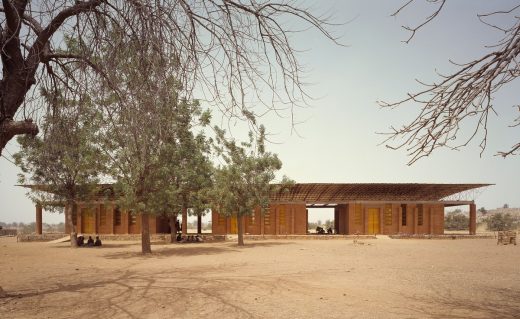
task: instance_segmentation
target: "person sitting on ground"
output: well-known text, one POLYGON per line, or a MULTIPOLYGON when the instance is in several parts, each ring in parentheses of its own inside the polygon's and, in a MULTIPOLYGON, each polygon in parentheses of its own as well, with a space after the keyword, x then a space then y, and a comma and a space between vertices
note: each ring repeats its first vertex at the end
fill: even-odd
POLYGON ((94 245, 94 241, 92 237, 90 235, 87 241, 87 246, 89 247, 93 247, 94 245))
POLYGON ((176 239, 177 242, 180 242, 182 240, 182 236, 181 233, 178 233, 176 239))
POLYGON ((202 236, 201 236, 197 234, 195 238, 196 240, 196 242, 203 242, 202 236))
POLYGON ((327 230, 328 235, 329 234, 333 234, 332 228, 330 226, 327 230))
POLYGON ((100 239, 99 240, 99 236, 96 236, 95 243, 94 241, 94 246, 100 247, 101 245, 102 247, 102 243, 100 239))
POLYGON ((84 244, 84 236, 80 234, 77 238, 77 246, 82 247, 84 244))

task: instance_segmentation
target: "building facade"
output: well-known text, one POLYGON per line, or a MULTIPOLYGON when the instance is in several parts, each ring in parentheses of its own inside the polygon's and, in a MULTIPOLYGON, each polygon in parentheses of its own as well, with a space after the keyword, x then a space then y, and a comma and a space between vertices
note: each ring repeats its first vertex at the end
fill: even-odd
MULTIPOLYGON (((390 184, 386 183, 352 184, 308 183, 307 184, 297 184, 288 189, 272 194, 270 209, 263 214, 257 209, 252 215, 244 218, 244 229, 246 234, 259 235, 303 235, 308 233, 308 208, 334 208, 334 223, 335 233, 344 235, 363 234, 444 234, 444 207, 467 205, 470 213, 469 224, 469 234, 476 234, 476 206, 473 200, 461 200, 461 194, 490 184, 390 184)), ((212 218, 212 229, 214 234, 237 234, 237 217, 224 217, 214 210, 212 218)))
MULTIPOLYGON (((469 234, 476 234, 476 206, 473 200, 463 200, 460 194, 483 187, 490 184, 399 184, 379 183, 363 184, 299 183, 271 194, 269 209, 263 213, 258 209, 252 214, 243 219, 243 229, 246 234, 257 235, 304 235, 308 233, 308 208, 334 208, 334 228, 336 234, 350 235, 357 234, 444 234, 444 208, 465 205, 469 206, 469 234)), ((76 213, 72 219, 78 233, 89 234, 140 234, 141 216, 122 210, 112 201, 99 202, 77 203, 76 213)), ((226 216, 231 214, 222 214, 212 209, 212 233, 220 235, 238 233, 237 217, 226 216)), ((150 233, 170 233, 169 218, 158 216, 149 216, 150 233)), ((42 207, 36 205, 36 229, 41 235, 42 219, 42 207)), ((187 233, 187 216, 186 211, 181 217, 182 232, 187 233)), ((66 222, 66 232, 70 232, 69 226, 66 222)), ((199 215, 199 233, 201 220, 199 215)))

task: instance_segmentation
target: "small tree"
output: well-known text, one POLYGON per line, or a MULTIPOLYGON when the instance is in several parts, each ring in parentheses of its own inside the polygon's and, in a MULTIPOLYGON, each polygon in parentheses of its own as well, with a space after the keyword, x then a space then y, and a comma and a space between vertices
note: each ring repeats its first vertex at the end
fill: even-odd
POLYGON ((104 171, 103 156, 95 141, 96 132, 98 128, 98 115, 92 107, 90 101, 83 96, 75 97, 67 97, 58 92, 47 92, 45 96, 49 104, 59 104, 54 113, 45 117, 42 124, 43 132, 42 137, 33 137, 26 135, 19 136, 18 141, 21 147, 20 151, 13 156, 17 165, 21 168, 22 172, 19 176, 19 183, 24 184, 31 183, 33 191, 28 194, 32 200, 41 204, 45 209, 57 211, 61 209, 61 203, 65 201, 67 224, 70 228, 71 246, 76 248, 77 244, 76 238, 77 234, 72 216, 77 214, 75 201, 87 199, 96 189, 100 174, 104 171))
POLYGON ((164 145, 159 155, 162 166, 153 172, 155 183, 155 200, 151 203, 156 211, 163 211, 169 219, 171 235, 171 243, 175 242, 177 215, 188 211, 198 216, 204 215, 210 207, 209 195, 213 182, 213 166, 208 157, 212 140, 206 138, 202 132, 195 135, 193 131, 196 125, 204 126, 209 124, 210 116, 208 112, 203 113, 197 101, 190 103, 183 101, 176 106, 174 120, 175 124, 171 131, 170 135, 165 138, 164 145))
MULTIPOLYGON (((260 125, 259 135, 255 143, 252 132, 249 136, 249 141, 239 145, 234 141, 227 140, 224 136, 225 132, 217 128, 218 153, 222 156, 226 165, 216 169, 215 188, 215 197, 218 204, 219 214, 230 216, 236 216, 238 229, 238 246, 244 246, 243 233, 244 233, 243 224, 244 216, 252 215, 257 207, 261 208, 262 213, 269 208, 269 195, 272 190, 270 184, 275 178, 275 172, 281 168, 282 164, 277 155, 265 151, 265 128, 260 125)), ((289 183, 285 176, 282 184, 289 183)))

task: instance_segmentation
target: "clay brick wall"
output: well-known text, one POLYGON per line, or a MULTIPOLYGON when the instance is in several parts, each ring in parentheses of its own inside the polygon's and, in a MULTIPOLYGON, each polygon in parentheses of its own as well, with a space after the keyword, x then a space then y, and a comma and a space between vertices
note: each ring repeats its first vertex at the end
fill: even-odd
POLYGON ((338 205, 336 208, 338 221, 336 222, 337 226, 336 232, 339 234, 347 234, 348 232, 348 205, 342 204, 344 205, 338 205))
POLYGON ((415 234, 429 234, 430 230, 429 229, 429 209, 430 205, 426 204, 420 204, 416 205, 416 218, 417 216, 416 224, 417 222, 416 230, 415 234), (421 221, 420 215, 421 211, 422 208, 422 225, 419 224, 421 221))
POLYGON ((433 224, 433 234, 444 234, 444 205, 440 204, 438 205, 432 205, 432 210, 433 214, 432 218, 433 224))
POLYGON ((113 232, 113 225, 114 221, 113 214, 113 205, 110 205, 100 204, 99 208, 98 219, 98 233, 103 234, 112 234, 113 232), (105 216, 103 219, 103 214, 105 214, 105 216))
POLYGON ((269 210, 265 213, 263 217, 264 221, 264 234, 273 234, 274 236, 276 229, 277 209, 277 205, 270 205, 269 210))
POLYGON ((364 234, 365 232, 364 225, 365 223, 364 208, 362 204, 357 204, 353 203, 348 205, 348 228, 349 226, 348 234, 357 234, 355 233, 364 234), (356 213, 356 206, 359 205, 358 207, 360 216, 356 213))
POLYGON ((381 223, 383 228, 383 234, 390 235, 398 233, 399 211, 399 205, 393 204, 387 204, 383 206, 381 223))
POLYGON ((115 212, 116 208, 114 206, 114 215, 113 213, 114 219, 114 234, 127 234, 128 232, 128 214, 121 209, 119 209, 121 216, 120 221, 121 221, 120 225, 116 225, 115 222, 115 212))
POLYGON ((401 224, 401 233, 412 234, 413 234, 414 230, 415 205, 411 204, 405 204, 406 209, 406 213, 403 209, 402 214, 406 214, 406 225, 402 225, 402 221, 403 220, 399 221, 401 224))
POLYGON ((297 234, 302 235, 307 234, 307 210, 305 204, 294 204, 293 206, 292 204, 294 215, 294 230, 293 234, 297 234))
POLYGON ((131 234, 139 234, 141 229, 140 224, 141 226, 141 216, 137 214, 138 215, 130 216, 134 214, 127 212, 126 215, 126 217, 128 225, 128 233, 131 234), (131 223, 131 218, 135 218, 135 223, 131 223))
POLYGON ((226 230, 227 218, 223 217, 223 216, 219 218, 219 216, 218 212, 214 209, 212 209, 212 233, 214 234, 218 234, 222 235, 226 234, 226 230))
POLYGON ((261 234, 261 210, 260 208, 256 208, 253 215, 244 217, 245 221, 245 234, 248 234, 257 235, 261 234))

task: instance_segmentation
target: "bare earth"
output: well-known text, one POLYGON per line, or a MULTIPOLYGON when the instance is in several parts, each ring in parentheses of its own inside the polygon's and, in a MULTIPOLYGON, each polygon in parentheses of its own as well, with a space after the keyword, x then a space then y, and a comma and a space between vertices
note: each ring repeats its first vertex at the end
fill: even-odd
POLYGON ((354 245, 351 240, 249 241, 243 249, 231 242, 192 244, 153 244, 154 255, 147 257, 141 256, 139 242, 107 242, 103 248, 70 249, 67 243, 18 243, 12 238, 0 238, 0 303, 0 318, 520 318, 520 246, 497 246, 494 240, 473 239, 465 240, 394 240, 383 237, 373 240, 365 240, 363 245, 354 245))

